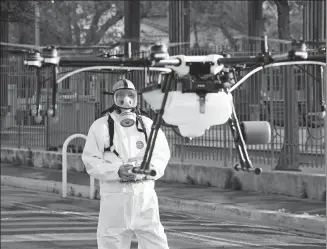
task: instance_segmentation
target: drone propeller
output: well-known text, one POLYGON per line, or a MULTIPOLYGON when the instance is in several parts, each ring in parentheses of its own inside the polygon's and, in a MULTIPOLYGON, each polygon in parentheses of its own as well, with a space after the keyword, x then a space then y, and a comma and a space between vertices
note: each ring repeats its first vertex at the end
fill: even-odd
POLYGON ((160 45, 164 44, 167 47, 175 47, 177 46, 191 44, 190 42, 182 42, 168 43, 164 43, 161 41, 155 40, 157 41, 141 41, 137 39, 123 39, 119 41, 126 43, 130 42, 139 43, 141 45, 146 45, 150 46, 155 45, 160 45))
POLYGON ((63 50, 80 50, 99 49, 112 49, 120 45, 120 42, 118 42, 111 44, 105 45, 107 44, 102 45, 82 46, 62 46, 58 45, 44 46, 38 46, 34 45, 24 44, 6 43, 2 42, 0 44, 2 46, 20 49, 27 49, 40 51, 41 50, 48 49, 52 47, 56 49, 63 50))
POLYGON ((39 52, 39 51, 32 49, 29 50, 25 49, 13 49, 5 48, 1 50, 9 52, 12 54, 26 54, 35 53, 39 52))
MULTIPOLYGON (((265 39, 261 37, 257 37, 242 35, 240 36, 236 36, 235 39, 243 39, 252 40, 261 41, 265 39)), ((292 43, 297 40, 290 40, 278 39, 274 39, 268 38, 267 41, 280 43, 283 44, 292 44, 292 43)), ((305 43, 309 45, 321 45, 326 43, 326 40, 321 40, 319 41, 302 41, 305 43)))
POLYGON ((0 43, 1 47, 3 46, 8 47, 20 49, 25 49, 36 50, 38 51, 43 49, 47 47, 33 45, 27 44, 23 44, 7 43, 2 42, 0 43))
POLYGON ((81 50, 98 49, 112 49, 120 45, 120 42, 116 42, 116 43, 105 45, 107 44, 100 45, 82 46, 54 46, 58 49, 63 50, 81 50))

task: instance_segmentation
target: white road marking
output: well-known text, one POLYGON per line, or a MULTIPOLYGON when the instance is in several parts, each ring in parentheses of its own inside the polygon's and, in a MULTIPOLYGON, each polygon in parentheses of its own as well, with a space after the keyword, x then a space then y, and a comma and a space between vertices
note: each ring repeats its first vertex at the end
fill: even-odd
POLYGON ((44 234, 24 235, 2 235, 1 237, 1 241, 2 243, 15 242, 23 242, 32 241, 36 242, 45 241, 95 241, 96 239, 96 232, 92 233, 54 233, 44 234))
POLYGON ((211 223, 207 222, 209 223, 199 223, 200 226, 209 226, 207 227, 214 226, 221 226, 219 227, 226 226, 237 225, 237 227, 241 228, 243 227, 248 228, 248 227, 264 229, 270 229, 272 228, 268 226, 256 225, 239 224, 228 222, 209 222, 211 223))
MULTIPOLYGON (((186 224, 193 223, 195 222, 199 220, 179 220, 175 219, 177 220, 171 220, 171 219, 168 221, 161 221, 162 223, 167 224, 186 224)), ((216 226, 220 224, 215 223, 216 226)), ((200 225, 199 223, 198 225, 200 225)))
POLYGON ((1 242, 6 243, 10 242, 43 241, 79 241, 96 240, 96 233, 98 216, 98 212, 87 212, 83 213, 79 212, 61 211, 55 211, 45 207, 23 203, 15 203, 20 205, 35 209, 33 210, 3 211, 1 211, 2 222, 1 231, 3 233, 17 233, 13 235, 1 235, 1 242), (16 220, 16 225, 30 225, 29 227, 21 228, 9 228, 15 225, 11 222, 16 220), (48 215, 51 217, 25 217, 31 215, 37 215, 42 214, 48 215), (85 232, 69 233, 59 233, 66 231, 83 231, 85 232), (72 222, 71 218, 76 219, 85 220, 82 222, 72 222), (36 232, 33 235, 29 234, 16 234, 22 232, 32 232, 36 232), (54 233, 36 233, 41 231, 54 231, 54 233), (72 227, 68 227, 73 224, 83 225, 85 226, 72 227), (63 224, 68 225, 63 227, 57 227, 53 225, 63 224), (49 225, 49 227, 37 227, 42 224, 45 225, 49 225), (43 222, 46 218, 49 222, 43 222), (54 215, 61 215, 61 217, 53 216, 54 215), (65 219, 67 222, 60 222, 65 219), (91 233, 85 231, 95 231, 91 233), (31 222, 22 222, 28 220, 31 222), (36 221, 41 219, 41 222, 36 221), (16 218, 21 215, 22 217, 16 218))
POLYGON ((11 215, 28 214, 51 214, 54 212, 49 210, 44 211, 46 210, 21 210, 17 211, 1 211, 1 216, 7 215, 11 215))
MULTIPOLYGON (((212 240, 212 239, 199 236, 190 236, 186 234, 173 232, 170 230, 166 231, 167 234, 171 234, 171 236, 175 238, 179 238, 184 240, 201 242, 202 246, 210 245, 211 246, 239 246, 239 244, 229 243, 231 242, 226 241, 222 241, 218 239, 212 240)), ((169 240, 169 235, 168 238, 169 240)))
MULTIPOLYGON (((41 227, 43 228, 38 227, 18 228, 3 228, 1 229, 1 233, 20 232, 36 232, 41 230, 44 231, 65 231, 80 230, 78 231, 87 230, 92 230, 96 229, 96 226, 92 227, 88 226, 89 227, 41 227)), ((51 223, 49 223, 49 226, 51 226, 51 223)))
MULTIPOLYGON (((228 238, 225 239, 220 237, 215 237, 207 235, 193 233, 191 232, 185 232, 174 229, 167 228, 168 231, 179 235, 189 239, 206 239, 210 241, 216 241, 229 243, 230 245, 237 246, 245 246, 243 245, 252 246, 301 246, 305 245, 302 243, 282 242, 275 240, 270 240, 264 239, 260 242, 258 243, 254 243, 246 242, 239 240, 235 240, 228 238)), ((310 248, 315 247, 312 243, 325 243, 325 241, 324 240, 320 240, 318 241, 317 241, 305 244, 306 246, 310 246, 310 248)), ((166 226, 165 229, 166 231, 166 226)))
POLYGON ((50 225, 51 223, 51 226, 58 225, 78 225, 87 224, 91 224, 93 225, 98 223, 94 221, 85 221, 73 222, 69 220, 64 221, 64 220, 62 221, 56 221, 38 222, 18 222, 20 223, 15 222, 5 221, 0 225, 5 226, 26 226, 31 225, 35 226, 50 225))
POLYGON ((11 222, 15 222, 19 221, 20 223, 26 221, 31 221, 35 222, 40 221, 46 222, 45 221, 49 222, 66 220, 68 221, 77 220, 81 220, 84 218, 74 217, 69 217, 61 216, 63 217, 51 216, 53 217, 45 216, 35 217, 31 216, 33 217, 22 217, 16 218, 12 217, 2 218, 1 219, 4 223, 11 222))
POLYGON ((75 215, 88 218, 94 219, 98 219, 98 212, 84 212, 86 213, 67 211, 56 211, 48 209, 43 209, 45 210, 28 210, 10 211, 1 211, 1 215, 2 217, 8 215, 12 215, 31 214, 43 214, 68 215, 75 215))
POLYGON ((207 239, 211 241, 217 241, 229 243, 235 243, 236 247, 238 245, 245 245, 254 246, 258 246, 258 244, 243 242, 233 240, 229 239, 225 239, 211 236, 207 235, 198 234, 190 232, 185 232, 173 229, 174 228, 168 228, 169 231, 174 232, 185 235, 187 239, 188 238, 196 238, 207 239))
POLYGON ((12 204, 21 206, 25 206, 26 207, 35 209, 48 210, 48 208, 41 206, 30 204, 25 203, 21 202, 12 202, 12 204))
MULTIPOLYGON (((35 232, 46 231, 56 231, 60 232, 63 231, 63 233, 35 233, 32 235, 1 235, 1 242, 14 242, 37 241, 79 241, 96 240, 96 227, 80 227, 42 228, 38 227, 38 229, 34 228, 28 228, 11 229, 10 226, 6 229, 0 229, 4 232, 35 231, 35 232), (64 233, 64 231, 76 231, 85 231, 81 233, 64 233), (95 231, 93 233, 87 232, 91 229, 95 231)), ((266 246, 268 241, 264 240, 264 239, 258 243, 254 243, 238 241, 231 239, 216 237, 188 232, 179 231, 176 225, 190 223, 191 219, 185 221, 181 221, 176 218, 174 220, 170 220, 165 224, 170 224, 173 226, 165 226, 165 231, 173 237, 178 237, 190 240, 195 240, 200 241, 204 244, 220 246, 240 246, 244 245, 255 246, 266 246)), ((82 212, 60 211, 51 210, 50 208, 24 203, 16 202, 16 204, 30 208, 35 210, 11 211, 2 211, 0 216, 17 215, 41 214, 56 215, 62 215, 62 218, 70 219, 74 218, 90 220, 91 221, 84 222, 85 225, 93 221, 97 221, 98 217, 98 212, 82 212)), ((287 246, 294 245, 304 245, 300 244, 281 242, 277 240, 270 240, 272 245, 283 245, 287 246)), ((199 221, 199 224, 204 224, 209 225, 202 219, 196 219, 192 221, 199 221)), ((23 220, 16 217, 12 219, 17 219, 18 226, 23 220)), ((35 225, 39 222, 31 222, 31 226, 35 225)), ((50 221, 47 225, 52 226, 53 222, 50 221)), ((222 225, 218 222, 211 225, 222 225)), ((9 223, 5 220, 5 226, 9 223)), ((307 244, 305 245, 309 246, 313 247, 313 245, 307 244)), ((32 219, 36 217, 28 217, 32 219)), ((0 220, 6 219, 5 217, 0 220)))

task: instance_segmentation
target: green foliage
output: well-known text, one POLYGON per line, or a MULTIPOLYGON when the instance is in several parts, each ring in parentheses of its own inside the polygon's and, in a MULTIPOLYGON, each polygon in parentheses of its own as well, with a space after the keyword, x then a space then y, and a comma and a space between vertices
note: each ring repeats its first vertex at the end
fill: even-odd
MULTIPOLYGON (((123 19, 124 13, 124 1, 39 1, 40 11, 40 28, 41 44, 82 45, 93 45, 101 43, 107 43, 119 40, 124 31, 122 25, 118 25, 123 19)), ((195 40, 201 40, 202 46, 211 42, 216 44, 217 40, 223 44, 235 45, 235 36, 248 34, 247 13, 247 1, 190 1, 191 15, 191 29, 193 32, 192 36, 197 36, 195 40)), ((35 9, 35 1, 20 1, 16 0, 12 1, 1 1, 1 20, 5 20, 8 13, 9 21, 16 24, 12 31, 16 38, 16 41, 28 43, 34 41, 35 9)), ((278 32, 277 21, 278 15, 275 1, 265 1, 264 8, 264 13, 265 31, 270 38, 278 38, 278 32)), ((141 18, 146 17, 150 19, 153 17, 166 15, 168 18, 169 6, 169 1, 141 1, 141 18)), ((292 37, 298 38, 302 36, 302 11, 303 5, 301 1, 288 1, 291 9, 290 13, 292 37)))
MULTIPOLYGON (((235 36, 248 36, 248 18, 247 7, 248 3, 245 1, 191 1, 191 27, 199 32, 203 31, 206 32, 208 37, 213 36, 213 33, 218 31, 222 33, 227 40, 228 44, 231 46, 235 45, 235 36)), ((265 33, 270 38, 278 39, 278 27, 277 22, 278 18, 277 7, 275 1, 264 1, 263 6, 263 21, 265 25, 265 33)), ((291 36, 298 39, 302 36, 302 25, 303 19, 302 12, 303 4, 299 1, 288 1, 290 8, 290 18, 291 36)), ((218 41, 223 43, 225 41, 218 41)))
MULTIPOLYGON (((211 40, 216 43, 217 36, 215 35, 219 32, 223 33, 223 34, 231 46, 235 45, 235 41, 233 37, 239 34, 247 34, 247 21, 246 2, 242 1, 191 1, 191 26, 193 29, 195 35, 198 33, 205 33, 208 38, 204 43, 199 45, 203 45, 211 40)), ((226 43, 220 40, 219 43, 226 43)), ((196 41, 200 37, 195 37, 196 41)))
MULTIPOLYGON (((101 43, 110 43, 116 41, 122 36, 124 31, 122 25, 115 25, 124 19, 124 1, 39 1, 40 15, 39 25, 40 31, 41 44, 80 45, 95 45, 101 43)), ((1 7, 2 13, 8 13, 12 28, 12 34, 14 34, 14 41, 22 43, 34 43, 35 34, 35 1, 1 1, 1 7)), ((168 9, 168 1, 141 1, 141 17, 143 18, 152 14, 157 15, 163 11, 163 9, 168 9)), ((5 15, 0 16, 5 18, 5 15)))
POLYGON ((8 1, 4 0, 6 1, 0 1, 0 5, 1 11, 0 21, 8 21, 14 23, 29 23, 33 22, 34 18, 34 2, 32 1, 22 1, 12 0, 8 1))
POLYGON ((43 39, 41 43, 45 44, 54 43, 65 45, 93 45, 99 43, 110 27, 114 26, 117 22, 123 18, 123 2, 119 1, 55 1, 54 3, 48 2, 43 2, 41 9, 41 36, 43 39))
MULTIPOLYGON (((299 1, 288 1, 288 2, 290 9, 290 32, 291 32, 290 36, 295 39, 300 39, 303 35, 303 4, 299 1)), ((266 32, 267 35, 272 38, 278 38, 278 27, 277 23, 278 19, 277 5, 275 1, 266 1, 263 6, 264 6, 264 16, 266 32)))

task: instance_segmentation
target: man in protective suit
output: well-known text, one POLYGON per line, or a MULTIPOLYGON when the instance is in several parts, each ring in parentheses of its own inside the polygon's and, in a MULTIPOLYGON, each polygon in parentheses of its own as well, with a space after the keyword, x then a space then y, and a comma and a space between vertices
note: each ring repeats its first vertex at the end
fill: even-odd
POLYGON ((125 79, 114 84, 113 89, 114 105, 106 115, 94 121, 89 130, 82 157, 87 173, 100 181, 100 208, 97 232, 98 249, 129 249, 134 232, 137 238, 139 249, 168 249, 167 238, 160 220, 157 195, 154 188, 156 180, 164 175, 164 171, 170 158, 170 149, 164 133, 159 129, 151 162, 151 166, 156 172, 156 177, 131 173, 131 168, 141 162, 145 151, 147 134, 151 133, 152 119, 137 114, 137 93, 132 82, 125 79), (109 131, 109 127, 114 128, 109 131))

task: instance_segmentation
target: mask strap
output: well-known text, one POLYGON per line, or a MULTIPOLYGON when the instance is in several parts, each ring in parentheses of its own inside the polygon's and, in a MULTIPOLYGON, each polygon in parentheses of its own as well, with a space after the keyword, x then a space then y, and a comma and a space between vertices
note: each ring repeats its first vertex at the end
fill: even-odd
POLYGON ((136 125, 137 129, 139 132, 143 132, 145 136, 145 141, 147 142, 148 139, 145 126, 143 121, 141 117, 142 116, 137 115, 136 118, 136 125), (141 126, 141 130, 138 126, 138 124, 139 122, 141 126))

